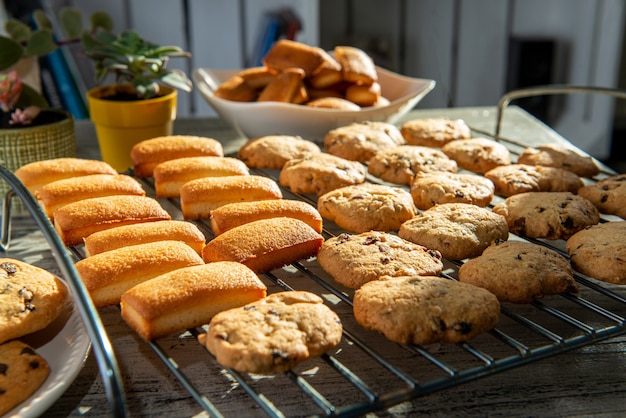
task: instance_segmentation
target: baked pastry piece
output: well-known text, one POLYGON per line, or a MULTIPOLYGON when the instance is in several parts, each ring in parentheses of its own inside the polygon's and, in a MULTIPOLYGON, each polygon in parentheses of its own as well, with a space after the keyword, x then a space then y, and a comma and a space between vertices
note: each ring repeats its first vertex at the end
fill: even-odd
POLYGON ((207 238, 194 223, 178 220, 165 220, 160 221, 133 224, 117 227, 93 233, 84 239, 84 245, 85 253, 87 257, 104 252, 123 247, 157 241, 170 240, 181 241, 193 248, 200 256, 207 238))
POLYGON ((171 216, 166 212, 156 200, 145 196, 123 195, 116 195, 82 200, 64 206, 55 212, 54 221, 54 228, 65 245, 70 246, 81 244, 84 238, 96 232, 114 227, 139 223, 163 220, 170 220, 171 216))
POLYGON ((3 415, 28 398, 43 384, 49 375, 50 369, 46 360, 31 347, 25 343, 18 340, 13 340, 0 345, 0 415, 3 415))
POLYGON ((398 230, 401 224, 414 216, 417 212, 410 193, 398 187, 368 183, 348 186, 333 190, 319 197, 317 208, 322 217, 333 222, 346 231, 359 233, 371 230, 386 231, 393 231, 398 230))
POLYGON ((319 50, 322 56, 323 62, 316 68, 308 79, 308 84, 314 89, 323 89, 331 87, 340 83, 343 79, 342 68, 335 58, 334 58, 324 50, 319 50))
POLYGON ((262 89, 273 80, 275 79, 278 74, 278 72, 267 67, 263 66, 258 66, 244 69, 239 71, 237 75, 243 79, 248 86, 255 90, 260 90, 262 89))
POLYGON ((281 39, 273 44, 273 45, 263 58, 263 62, 264 66, 278 72, 292 68, 297 68, 302 69, 307 77, 311 75, 325 60, 325 52, 320 48, 285 39, 281 39))
POLYGON ((385 181, 397 184, 411 184, 417 172, 457 172, 457 163, 445 155, 441 150, 427 147, 408 145, 401 145, 396 147, 385 149, 380 151, 369 161, 368 168, 369 173, 385 181))
POLYGON ((354 84, 347 87, 345 93, 346 99, 357 104, 362 107, 375 106, 381 97, 381 93, 382 89, 380 84, 377 82, 367 85, 354 84))
POLYGON ((325 241, 317 255, 317 259, 321 267, 339 283, 346 287, 353 289, 358 289, 366 283, 378 279, 383 276, 439 275, 443 268, 440 252, 407 241, 393 234, 377 231, 370 231, 356 235, 344 233, 325 241))
POLYGON ((564 169, 583 177, 592 177, 600 173, 600 169, 591 156, 582 155, 576 151, 563 145, 557 144, 545 144, 534 147, 528 147, 518 157, 518 164, 534 165, 552 167, 564 169))
POLYGON ((309 101, 305 104, 310 107, 353 111, 360 111, 361 107, 355 103, 348 100, 340 97, 335 97, 330 96, 326 97, 320 97, 309 101))
POLYGON ((479 256, 493 241, 507 240, 509 233, 508 226, 504 217, 485 208, 470 204, 460 203, 449 203, 434 206, 401 225, 398 235, 407 240, 441 252, 443 257, 454 260, 469 258, 479 256))
POLYGON ((180 188, 180 200, 182 213, 185 219, 196 219, 209 218, 212 210, 229 203, 250 201, 282 199, 282 192, 277 183, 269 177, 250 175, 247 176, 206 177, 187 182, 180 188))
POLYGON ((540 245, 526 242, 510 240, 506 242, 497 242, 485 249, 483 254, 463 264, 458 271, 459 281, 487 289, 497 297, 499 301, 523 304, 550 295, 566 292, 574 293, 579 290, 573 276, 573 271, 568 260, 555 251, 540 245))
POLYGON ((0 258, 0 343, 26 335, 45 328, 57 318, 65 308, 69 293, 65 283, 49 272, 33 265, 17 260, 9 258, 0 258))
POLYGON ((80 276, 89 292, 94 304, 98 308, 118 304, 123 293, 134 286, 160 275, 180 268, 204 264, 202 259, 190 246, 178 241, 156 241, 148 243, 129 246, 112 250, 88 257, 79 261, 75 265, 80 276))
POLYGON ((88 198, 102 197, 116 195, 128 195, 145 196, 145 192, 139 182, 133 178, 129 176, 121 174, 94 174, 65 179, 46 184, 37 191, 35 196, 42 207, 47 216, 52 219, 55 212, 64 205, 88 198))
POLYGON ((558 168, 538 166, 533 166, 522 164, 510 164, 512 165, 500 166, 488 171, 484 175, 494 183, 496 194, 507 197, 520 193, 529 192, 569 192, 576 193, 584 184, 580 177, 570 171, 558 168))
POLYGON ((270 218, 283 217, 295 218, 304 222, 317 232, 321 234, 323 223, 322 216, 312 205, 303 201, 288 199, 280 199, 276 200, 268 200, 248 202, 240 202, 228 204, 211 211, 210 222, 213 233, 217 236, 233 228, 253 221, 270 218))
POLYGON ((302 157, 311 153, 317 153, 321 152, 320 147, 313 142, 302 138, 298 136, 282 135, 269 135, 248 140, 238 151, 238 157, 249 167, 273 169, 281 169, 288 160, 302 157))
POLYGON ((34 194, 44 185, 55 181, 73 177, 82 176, 92 174, 117 174, 117 171, 108 164, 102 161, 76 158, 59 158, 33 162, 18 168, 14 173, 17 178, 34 194))
POLYGON ((153 172, 156 195, 159 198, 170 198, 179 197, 181 188, 183 184, 189 181, 205 177, 219 177, 241 175, 248 175, 249 171, 245 163, 235 158, 228 157, 206 156, 188 157, 167 161, 156 166, 153 172))
POLYGON ((237 74, 222 82, 215 90, 213 94, 217 97, 222 99, 240 102, 249 102, 256 101, 258 94, 257 90, 249 85, 243 77, 237 74))
POLYGON ((234 262, 217 262, 177 269, 134 286, 121 295, 121 316, 145 341, 162 337, 178 331, 207 324, 213 316, 222 311, 242 306, 260 299, 266 296, 266 287, 256 274, 242 264, 234 262))
POLYGON ((400 130, 409 145, 414 145, 432 147, 441 147, 451 141, 461 139, 468 139, 472 136, 470 129, 464 121, 460 119, 453 120, 441 117, 442 118, 425 118, 413 119, 405 122, 401 125, 400 130))
POLYGON ((334 49, 335 55, 342 68, 343 79, 348 82, 360 85, 373 85, 378 79, 376 68, 372 59, 366 52, 358 48, 350 46, 336 46, 334 49))
POLYGON ((328 153, 337 156, 350 160, 365 163, 369 161, 378 151, 405 144, 405 141, 397 127, 387 122, 377 122, 366 121, 362 122, 357 122, 331 130, 324 136, 324 147, 328 153))
POLYGON ((298 219, 286 217, 264 219, 247 223, 231 229, 219 235, 205 245, 203 252, 203 258, 206 263, 218 261, 234 261, 242 263, 257 273, 267 272, 302 259, 307 259, 316 255, 323 242, 323 237, 306 223, 298 219))
POLYGON ((458 166, 472 172, 483 174, 492 169, 499 166, 511 164, 511 159, 510 152, 505 145, 490 139, 479 137, 474 138, 453 140, 442 146, 441 150, 449 157, 456 161, 458 166))
POLYGON ((579 189, 577 194, 592 202, 601 213, 616 215, 626 220, 626 174, 620 174, 608 177, 592 185, 585 186, 579 189))
POLYGON ((131 158, 134 164, 134 174, 138 177, 149 177, 153 175, 154 168, 159 164, 166 161, 184 157, 205 156, 224 156, 223 152, 223 148, 220 142, 212 138, 186 135, 173 135, 160 137, 144 140, 135 145, 131 150, 131 158))
POLYGON ((294 193, 314 194, 321 195, 335 189, 345 186, 363 183, 365 180, 365 168, 361 163, 324 153, 317 153, 290 160, 284 165, 279 175, 279 182, 282 186, 287 187, 294 193))
POLYGON ((300 68, 288 68, 283 71, 274 78, 259 94, 257 101, 273 101, 291 103, 301 103, 308 100, 308 94, 305 89, 304 85, 305 71, 300 68))
POLYGON ((574 269, 590 277, 607 282, 621 285, 626 284, 626 222, 606 222, 585 228, 571 236, 566 243, 566 249, 570 257, 571 263, 574 269))
POLYGON ((342 325, 337 314, 325 305, 320 297, 312 293, 304 291, 287 291, 272 294, 260 300, 241 307, 221 312, 214 316, 209 325, 207 333, 199 335, 198 340, 215 356, 218 363, 224 367, 230 368, 242 373, 256 373, 260 374, 284 372, 295 367, 308 359, 318 357, 334 347, 340 342, 342 334, 342 325))
POLYGON ((411 184, 410 193, 417 208, 425 210, 437 204, 446 203, 467 203, 476 205, 482 207, 486 207, 490 203, 494 196, 494 186, 491 180, 484 177, 472 174, 453 173, 443 172, 418 172, 411 184))
POLYGON ((355 292, 353 310, 357 322, 366 328, 381 332, 387 339, 402 344, 454 343, 467 341, 495 327, 499 321, 500 306, 496 297, 485 289, 439 277, 415 276, 395 277, 385 276, 376 281, 369 282, 355 292))
POLYGON ((560 239, 566 239, 575 233, 588 226, 597 224, 599 220, 599 215, 597 210, 591 202, 577 195, 567 192, 530 192, 513 195, 494 207, 492 211, 505 217, 509 228, 510 232, 520 235, 533 238, 544 238, 553 240, 560 239))

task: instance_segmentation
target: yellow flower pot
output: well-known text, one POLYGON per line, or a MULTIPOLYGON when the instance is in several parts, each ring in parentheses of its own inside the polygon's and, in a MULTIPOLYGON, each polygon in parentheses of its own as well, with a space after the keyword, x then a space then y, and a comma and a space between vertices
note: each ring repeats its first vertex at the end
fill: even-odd
POLYGON ((87 96, 91 120, 95 126, 102 160, 108 163, 115 169, 120 172, 128 170, 133 164, 129 154, 134 145, 143 140, 172 134, 173 122, 176 116, 176 106, 177 90, 167 87, 161 87, 164 95, 156 98, 141 100, 113 100, 105 99, 121 89, 128 93, 133 91, 131 85, 113 85, 93 88, 89 91, 87 96))

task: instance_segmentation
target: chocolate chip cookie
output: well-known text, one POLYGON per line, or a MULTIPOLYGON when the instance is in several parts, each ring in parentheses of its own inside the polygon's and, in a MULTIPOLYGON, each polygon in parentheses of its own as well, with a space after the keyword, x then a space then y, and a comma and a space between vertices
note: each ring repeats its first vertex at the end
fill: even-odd
POLYGON ((365 122, 354 123, 331 130, 324 136, 324 147, 329 154, 335 155, 352 161, 367 162, 380 150, 402 145, 406 143, 398 128, 394 125, 386 122, 381 122, 363 121, 365 122))
POLYGON ((281 169, 288 160, 296 158, 300 158, 308 154, 321 152, 320 147, 313 142, 298 136, 282 135, 269 135, 248 140, 238 151, 238 158, 242 160, 248 167, 272 169, 281 169))
POLYGON ((443 145, 441 149, 446 155, 456 161, 459 167, 477 173, 483 174, 492 169, 499 166, 511 164, 511 159, 510 152, 505 145, 490 139, 479 137, 474 138, 455 140, 443 145))
POLYGON ((402 145, 395 147, 379 151, 369 162, 368 167, 368 172, 372 175, 390 183, 399 184, 411 184, 417 172, 457 172, 457 163, 448 157, 440 150, 422 146, 402 145))
POLYGON ((485 176, 494 182, 496 194, 506 197, 525 192, 569 192, 576 193, 584 184, 579 176, 569 171, 559 168, 537 166, 533 166, 522 164, 513 164, 497 167, 485 173, 485 176))
POLYGON ((620 174, 605 178, 592 185, 584 186, 578 190, 578 195, 582 196, 593 203, 599 211, 603 213, 616 215, 626 220, 626 174, 620 174))
POLYGON ((567 170, 583 177, 592 177, 600 173, 600 169, 591 156, 582 155, 576 151, 563 145, 557 144, 544 144, 534 147, 528 147, 519 155, 517 163, 522 164, 535 165, 559 168, 567 170))
POLYGON ((410 120, 402 124, 400 130, 408 144, 431 147, 441 147, 452 140, 463 139, 468 139, 472 136, 470 129, 464 121, 460 119, 454 120, 442 117, 440 118, 422 118, 410 120))
POLYGON ((494 186, 491 180, 481 176, 470 174, 439 172, 432 173, 417 173, 411 185, 410 193, 417 208, 425 210, 437 204, 448 203, 464 203, 473 204, 482 207, 486 207, 490 203, 494 196, 494 186))

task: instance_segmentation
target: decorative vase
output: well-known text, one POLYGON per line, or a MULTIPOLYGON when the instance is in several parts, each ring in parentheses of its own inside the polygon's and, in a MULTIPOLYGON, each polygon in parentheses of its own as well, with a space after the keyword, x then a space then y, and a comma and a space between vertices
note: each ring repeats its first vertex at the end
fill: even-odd
MULTIPOLYGON (((11 171, 29 163, 37 161, 57 158, 74 157, 76 152, 76 146, 74 120, 71 114, 63 110, 45 109, 41 112, 57 114, 60 120, 45 125, 16 127, 0 129, 0 163, 11 171)), ((3 197, 9 191, 9 187, 4 181, 0 181, 0 191, 3 197)), ((25 213, 25 209, 20 201, 13 209, 13 213, 25 213)))
POLYGON ((121 172, 129 169, 133 165, 130 155, 130 151, 134 145, 143 140, 172 134, 173 122, 176 116, 176 106, 177 90, 162 86, 163 95, 155 98, 138 100, 112 100, 108 98, 120 93, 120 91, 132 94, 133 90, 132 85, 110 85, 89 89, 87 96, 91 119, 95 126, 102 160, 108 163, 115 169, 121 172))

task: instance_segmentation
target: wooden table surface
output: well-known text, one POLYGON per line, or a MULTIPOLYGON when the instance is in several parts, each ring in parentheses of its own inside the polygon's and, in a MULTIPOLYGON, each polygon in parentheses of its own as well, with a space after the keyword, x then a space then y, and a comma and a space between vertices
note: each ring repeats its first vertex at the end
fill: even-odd
MULTIPOLYGON (((626 335, 622 335, 484 377, 408 401, 369 415, 401 417, 416 416, 446 417, 450 416, 499 417, 626 416, 626 335)), ((140 340, 122 321, 117 306, 99 311, 113 346, 123 379, 129 416, 181 417, 208 416, 147 345, 140 340)), ((167 337, 158 343, 166 349, 183 354, 175 360, 201 387, 202 392, 226 416, 266 416, 263 412, 192 338, 188 335, 167 337)), ((111 411, 94 355, 90 354, 78 376, 68 389, 44 415, 48 417, 77 416, 95 417, 110 416, 111 411)), ((55 271, 55 261, 32 219, 15 219, 13 226, 13 245, 6 254, 55 271)), ((529 144, 563 141, 560 137, 517 108, 511 106, 505 114, 502 136, 518 139, 529 144)), ((175 133, 210 136, 221 141, 227 154, 236 151, 245 140, 218 119, 176 120, 175 133)), ((286 416, 306 415, 313 411, 287 377, 278 376, 271 379, 254 379, 266 392, 272 401, 283 404, 286 416)), ((469 108, 465 109, 437 109, 413 111, 404 118, 440 116, 465 119, 472 128, 493 132, 495 123, 495 108, 469 108)), ((86 121, 77 121, 77 153, 80 157, 95 158, 99 156, 92 125, 86 121)), ((398 353, 407 357, 407 368, 412 363, 414 355, 377 338, 371 345, 377 350, 388 350, 392 358, 398 353)), ((333 390, 333 378, 328 378, 328 385, 319 382, 334 400, 349 399, 354 395, 340 388, 333 390)), ((370 362, 359 362, 351 365, 367 376, 370 362)), ((626 289, 613 286, 612 290, 626 297, 626 289)), ((372 378, 384 387, 386 377, 372 378)), ((350 359, 337 354, 338 358, 350 365, 350 359)), ((626 310, 622 304, 618 315, 626 316, 626 310)), ((446 347, 430 348, 445 354, 446 347)), ((364 333, 363 338, 369 338, 374 334, 364 333)))

